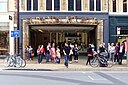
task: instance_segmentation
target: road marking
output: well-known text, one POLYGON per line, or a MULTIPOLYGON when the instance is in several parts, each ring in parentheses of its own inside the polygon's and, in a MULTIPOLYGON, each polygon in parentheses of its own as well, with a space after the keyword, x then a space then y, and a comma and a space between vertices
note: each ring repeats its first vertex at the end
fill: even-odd
POLYGON ((87 72, 83 71, 81 72, 84 74, 87 72))
POLYGON ((87 76, 92 80, 94 80, 91 76, 87 76))

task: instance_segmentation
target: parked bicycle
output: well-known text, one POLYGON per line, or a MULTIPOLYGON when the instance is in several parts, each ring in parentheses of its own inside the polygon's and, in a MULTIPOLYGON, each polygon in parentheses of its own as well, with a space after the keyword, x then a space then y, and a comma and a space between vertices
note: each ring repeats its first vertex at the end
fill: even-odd
POLYGON ((21 58, 21 56, 15 54, 13 55, 8 55, 4 60, 4 66, 10 67, 14 67, 12 66, 17 67, 25 67, 26 65, 26 61, 25 60, 21 58))
POLYGON ((102 53, 97 53, 90 62, 90 65, 93 67, 103 66, 106 67, 112 67, 113 65, 113 63, 111 59, 109 59, 108 54, 109 53, 104 52, 102 53))

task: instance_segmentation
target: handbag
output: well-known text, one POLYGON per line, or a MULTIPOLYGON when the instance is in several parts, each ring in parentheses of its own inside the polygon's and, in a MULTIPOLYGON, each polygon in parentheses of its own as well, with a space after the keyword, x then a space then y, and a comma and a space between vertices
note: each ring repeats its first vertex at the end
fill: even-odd
POLYGON ((86 55, 89 57, 90 57, 93 55, 91 54, 86 55))

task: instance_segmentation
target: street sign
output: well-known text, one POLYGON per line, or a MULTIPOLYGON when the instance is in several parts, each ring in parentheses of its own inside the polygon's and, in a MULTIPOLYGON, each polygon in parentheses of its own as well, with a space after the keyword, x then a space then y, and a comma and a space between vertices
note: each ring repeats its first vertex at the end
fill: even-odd
POLYGON ((20 30, 15 30, 11 31, 11 37, 16 37, 14 38, 19 37, 20 37, 20 30))

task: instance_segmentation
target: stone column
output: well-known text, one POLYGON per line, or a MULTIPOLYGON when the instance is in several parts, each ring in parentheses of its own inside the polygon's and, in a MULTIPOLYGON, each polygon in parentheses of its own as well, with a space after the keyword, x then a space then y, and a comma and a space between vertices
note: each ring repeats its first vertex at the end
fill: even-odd
POLYGON ((52 40, 51 39, 52 32, 50 32, 50 44, 52 40))
POLYGON ((25 59, 26 58, 24 50, 26 45, 29 45, 29 28, 27 20, 23 20, 22 24, 23 22, 23 27, 22 25, 23 29, 22 27, 23 33, 22 37, 23 36, 22 40, 23 38, 23 48, 22 46, 23 50, 22 53, 23 51, 23 58, 25 59))
POLYGON ((96 36, 97 42, 97 46, 98 48, 100 44, 103 43, 103 20, 99 20, 98 23, 96 31, 96 36))
POLYGON ((56 32, 56 42, 58 45, 58 32, 56 32))

